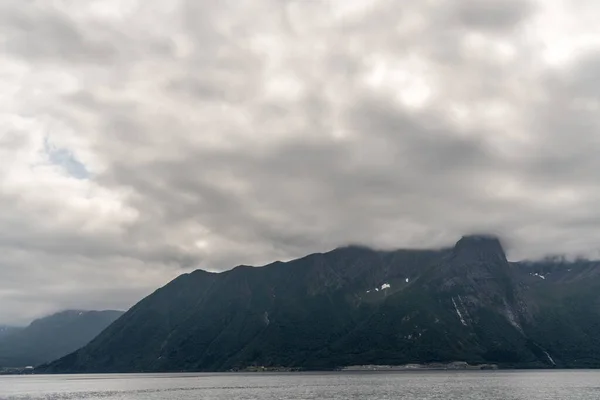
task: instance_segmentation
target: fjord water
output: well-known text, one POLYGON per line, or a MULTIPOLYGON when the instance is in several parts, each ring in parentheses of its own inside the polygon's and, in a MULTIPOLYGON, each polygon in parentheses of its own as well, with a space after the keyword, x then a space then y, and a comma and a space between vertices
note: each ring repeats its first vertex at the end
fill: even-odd
POLYGON ((315 399, 391 399, 432 400, 436 399, 543 400, 557 399, 564 400, 575 400, 600 399, 600 371, 588 371, 576 370, 564 371, 555 370, 551 371, 467 371, 392 372, 300 373, 278 374, 265 373, 243 374, 178 374, 74 375, 0 376, 0 399, 31 400, 35 399, 54 400, 96 399, 111 400, 165 399, 179 400, 195 399, 228 400, 233 399, 248 400, 253 399, 270 400, 315 399))

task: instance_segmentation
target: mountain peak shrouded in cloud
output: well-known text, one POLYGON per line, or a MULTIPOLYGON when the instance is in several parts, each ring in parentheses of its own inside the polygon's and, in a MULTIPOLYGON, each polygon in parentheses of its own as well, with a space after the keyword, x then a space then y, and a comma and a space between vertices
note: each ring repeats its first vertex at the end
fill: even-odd
POLYGON ((471 258, 475 257, 477 259, 481 261, 493 261, 502 260, 506 262, 506 256, 499 237, 491 234, 473 234, 463 236, 456 244, 453 251, 454 256, 459 259, 466 255, 471 258))
POLYGON ((276 259, 285 260, 354 243, 385 249, 451 247, 464 232, 500 232, 509 239, 508 256, 511 261, 556 253, 597 258, 600 239, 598 200, 598 83, 597 2, 446 0, 436 2, 227 0, 223 1, 94 0, 78 2, 29 2, 5 0, 0 3, 0 215, 0 324, 22 325, 41 315, 68 308, 124 309, 181 273, 198 268, 218 271, 243 263, 260 264, 276 259))

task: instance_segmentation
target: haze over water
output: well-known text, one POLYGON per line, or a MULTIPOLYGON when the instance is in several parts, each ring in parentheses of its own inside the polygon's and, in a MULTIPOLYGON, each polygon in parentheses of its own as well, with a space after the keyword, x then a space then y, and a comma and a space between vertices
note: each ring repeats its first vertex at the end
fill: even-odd
POLYGON ((454 399, 519 400, 572 400, 600 399, 600 371, 538 371, 416 372, 387 373, 377 372, 334 373, 252 374, 172 374, 86 375, 0 376, 0 400, 69 400, 73 399, 134 400, 140 399, 205 400, 238 399, 242 400, 353 399, 373 399, 450 400, 454 399))

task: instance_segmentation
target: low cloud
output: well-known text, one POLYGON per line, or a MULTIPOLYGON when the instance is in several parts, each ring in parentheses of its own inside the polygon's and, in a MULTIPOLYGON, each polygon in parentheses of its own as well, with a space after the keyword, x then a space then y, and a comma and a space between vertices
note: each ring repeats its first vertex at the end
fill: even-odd
POLYGON ((14 0, 0 5, 0 124, 0 293, 0 323, 24 323, 35 317, 64 308, 126 308, 182 272, 200 268, 217 271, 243 264, 260 264, 356 242, 382 248, 447 246, 468 232, 494 232, 506 238, 510 259, 533 258, 558 253, 596 257, 600 240, 598 172, 598 66, 600 43, 592 16, 600 12, 595 2, 487 1, 472 0, 404 3, 382 0, 364 4, 352 1, 133 1, 46 2, 14 0))

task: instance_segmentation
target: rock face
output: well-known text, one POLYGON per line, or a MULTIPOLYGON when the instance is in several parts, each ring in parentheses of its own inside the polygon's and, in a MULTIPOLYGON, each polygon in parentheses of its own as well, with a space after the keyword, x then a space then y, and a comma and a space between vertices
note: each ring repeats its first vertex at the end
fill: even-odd
POLYGON ((200 270, 181 276, 141 301, 82 349, 38 369, 42 372, 218 371, 258 366, 287 368, 326 369, 354 365, 394 365, 462 361, 472 364, 497 364, 504 367, 600 367, 600 263, 585 261, 570 263, 550 261, 538 263, 508 263, 499 239, 486 234, 463 237, 453 248, 432 251, 418 250, 377 251, 362 247, 345 247, 323 254, 315 254, 286 263, 279 262, 258 268, 243 266, 218 274, 200 270))
POLYGON ((120 311, 90 311, 68 310, 43 318, 33 321, 28 327, 17 329, 12 329, 0 338, 0 367, 17 367, 34 366, 64 356, 86 344, 124 313, 120 311))

